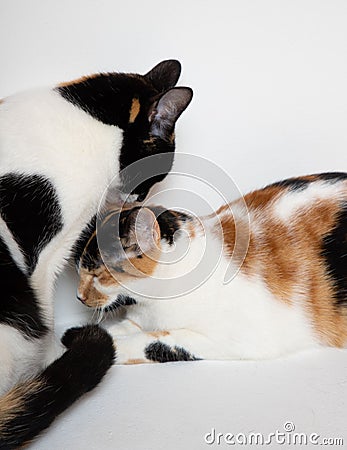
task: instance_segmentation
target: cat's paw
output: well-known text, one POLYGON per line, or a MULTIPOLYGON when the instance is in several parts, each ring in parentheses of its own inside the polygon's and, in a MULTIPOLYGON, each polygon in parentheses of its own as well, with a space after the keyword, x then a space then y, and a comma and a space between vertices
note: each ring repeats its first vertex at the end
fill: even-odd
POLYGON ((114 360, 115 352, 113 345, 113 340, 109 333, 104 329, 97 325, 88 325, 80 327, 74 327, 67 330, 62 337, 61 341, 65 347, 71 350, 83 351, 83 353, 88 352, 95 352, 99 351, 104 355, 108 354, 110 359, 114 360))
POLYGON ((66 330, 61 339, 62 344, 67 348, 70 348, 73 342, 78 336, 84 329, 84 327, 74 327, 67 330, 66 330))
POLYGON ((102 328, 97 325, 87 325, 85 326, 68 329, 62 337, 62 343, 68 348, 63 355, 46 368, 43 375, 47 382, 59 386, 70 386, 70 394, 72 385, 75 398, 92 389, 97 385, 114 362, 115 358, 115 350, 111 336, 102 328))

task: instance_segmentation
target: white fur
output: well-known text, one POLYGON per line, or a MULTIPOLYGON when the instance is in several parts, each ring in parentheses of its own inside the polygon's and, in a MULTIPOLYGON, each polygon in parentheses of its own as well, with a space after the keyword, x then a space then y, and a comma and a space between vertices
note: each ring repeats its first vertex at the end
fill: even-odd
MULTIPOLYGON (((44 249, 41 253, 31 281, 38 294, 39 301, 44 311, 47 325, 53 326, 53 303, 52 298, 55 278, 67 261, 71 247, 87 223, 96 212, 102 195, 114 176, 119 172, 119 152, 122 141, 122 131, 117 127, 103 124, 65 100, 56 92, 51 89, 38 89, 7 98, 0 106, 0 176, 9 172, 22 173, 26 175, 39 174, 51 180, 57 192, 62 210, 63 228, 44 249)), ((31 375, 53 359, 55 355, 49 350, 53 345, 47 346, 47 339, 52 340, 52 336, 45 340, 27 341, 16 331, 5 325, 0 325, 0 356, 1 360, 0 391, 6 389, 9 375, 14 382, 12 366, 15 362, 17 372, 21 377, 31 375)), ((24 260, 6 225, 0 220, 0 231, 14 259, 22 270, 25 270, 24 260)), ((55 350, 56 355, 61 350, 55 350)))
POLYGON ((318 201, 333 198, 338 199, 339 195, 343 199, 345 195, 343 188, 344 183, 331 183, 323 181, 317 181, 310 184, 303 190, 298 190, 290 191, 278 199, 274 204, 274 214, 280 219, 286 222, 293 219, 293 217, 299 209, 306 209, 312 207, 312 205, 318 201))
POLYGON ((0 327, 0 353, 1 357, 0 372, 0 396, 19 382, 33 375, 42 369, 62 353, 62 348, 57 346, 52 335, 46 335, 43 339, 36 341, 27 339, 18 331, 11 326, 2 324, 0 327))

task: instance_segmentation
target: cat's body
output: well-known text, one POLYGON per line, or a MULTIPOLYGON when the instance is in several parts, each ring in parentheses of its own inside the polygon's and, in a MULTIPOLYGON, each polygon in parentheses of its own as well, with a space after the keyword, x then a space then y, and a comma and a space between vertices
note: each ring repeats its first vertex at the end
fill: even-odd
MULTIPOLYGON (((269 186, 221 208, 215 214, 198 220, 192 216, 151 206, 113 213, 114 221, 118 221, 122 245, 107 261, 108 271, 90 242, 85 251, 85 260, 89 258, 89 269, 81 259, 81 280, 79 294, 88 306, 116 308, 118 304, 127 303, 124 320, 111 327, 117 349, 117 363, 130 363, 202 359, 252 359, 273 358, 303 349, 325 346, 344 347, 347 342, 347 173, 316 175, 287 180, 269 186), (192 269, 196 266, 210 276, 201 284, 192 269), (90 263, 94 254, 94 268, 90 263), (147 250, 141 252, 138 245, 147 250), (164 296, 177 295, 170 299, 164 296)), ((100 227, 99 233, 111 233, 106 220, 100 227)))
MULTIPOLYGON (((4 99, 0 105, 0 272, 2 290, 0 304, 0 396, 18 383, 34 376, 64 352, 55 345, 53 330, 53 295, 55 279, 72 254, 76 242, 96 214, 103 193, 113 178, 122 192, 125 184, 120 171, 146 155, 170 152, 173 160, 174 144, 173 132, 176 120, 190 102, 192 94, 190 88, 174 88, 180 73, 180 64, 176 61, 164 61, 145 75, 109 73, 91 76, 52 88, 33 90, 4 99)), ((98 383, 112 362, 113 348, 108 334, 95 326, 69 332, 63 341, 69 350, 40 374, 33 384, 15 388, 0 399, 0 448, 14 448, 43 429, 63 410, 77 398, 98 383), (31 398, 25 398, 24 392, 31 392, 31 398)), ((144 198, 151 186, 165 177, 167 172, 135 188, 131 194, 144 198)))

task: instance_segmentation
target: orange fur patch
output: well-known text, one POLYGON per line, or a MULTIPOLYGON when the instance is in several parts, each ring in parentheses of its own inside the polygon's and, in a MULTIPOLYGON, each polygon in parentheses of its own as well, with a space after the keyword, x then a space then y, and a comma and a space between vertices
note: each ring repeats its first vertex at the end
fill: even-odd
POLYGON ((157 259, 159 255, 159 252, 151 252, 151 254, 142 254, 140 258, 131 258, 127 263, 129 274, 140 277, 147 277, 153 274, 158 263, 157 259))
POLYGON ((39 379, 35 379, 21 384, 16 386, 6 394, 0 398, 0 437, 5 436, 11 433, 11 429, 8 428, 8 422, 9 422, 22 414, 25 414, 26 402, 29 396, 43 389, 44 389, 45 385, 43 381, 39 379))
POLYGON ((189 222, 187 227, 188 229, 189 236, 193 239, 196 237, 196 225, 197 227, 196 223, 192 224, 194 223, 189 222))
POLYGON ((113 276, 113 272, 109 271, 105 266, 102 266, 96 275, 97 275, 99 283, 103 285, 104 286, 108 286, 117 285, 120 283, 117 281, 117 277, 115 273, 113 276))
POLYGON ((252 241, 249 237, 249 227, 247 218, 238 218, 236 223, 232 213, 231 215, 232 206, 231 204, 231 209, 228 207, 221 209, 221 216, 217 218, 219 221, 214 229, 218 235, 221 227, 222 234, 221 239, 223 239, 227 255, 232 258, 235 264, 239 265, 243 264, 244 266, 247 264, 247 260, 252 248, 252 241), (229 214, 225 213, 228 209, 229 214), (236 243, 236 237, 237 239, 237 246, 236 243))
POLYGON ((155 139, 153 136, 148 139, 142 141, 144 142, 142 143, 147 144, 153 144, 155 143, 155 139))
POLYGON ((140 104, 139 99, 135 98, 133 98, 130 110, 129 121, 129 123, 134 123, 140 111, 140 104))
POLYGON ((125 362, 124 365, 131 365, 144 364, 149 362, 149 361, 145 359, 141 359, 140 358, 136 359, 130 359, 125 362))
POLYGON ((285 194, 285 190, 282 188, 274 186, 268 186, 270 187, 255 191, 248 194, 244 197, 245 204, 248 208, 253 210, 259 208, 268 207, 272 203, 278 199, 281 195, 285 194))
POLYGON ((157 338, 164 337, 170 335, 170 332, 164 330, 160 330, 158 331, 148 332, 147 334, 153 337, 159 339, 157 338))

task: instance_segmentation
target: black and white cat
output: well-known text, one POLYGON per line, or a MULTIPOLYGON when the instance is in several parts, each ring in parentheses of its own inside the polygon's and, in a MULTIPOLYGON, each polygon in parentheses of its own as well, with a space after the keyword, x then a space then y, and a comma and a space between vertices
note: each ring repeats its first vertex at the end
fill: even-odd
MULTIPOLYGON (((159 64, 145 75, 115 73, 97 74, 47 89, 38 89, 13 96, 0 101, 0 271, 1 283, 0 318, 0 438, 0 449, 14 448, 31 439, 52 422, 54 418, 81 395, 96 386, 113 362, 114 352, 111 337, 95 324, 69 330, 61 340, 68 350, 56 349, 53 331, 53 295, 55 279, 71 255, 76 242, 96 214, 101 196, 112 179, 131 163, 149 155, 174 151, 174 123, 192 100, 191 88, 175 87, 179 77, 181 68, 179 61, 169 60, 159 64)), ((168 164, 163 175, 153 177, 131 192, 140 202, 154 183, 161 180, 172 167, 168 164)), ((125 180, 119 179, 119 186, 121 191, 125 180)))

